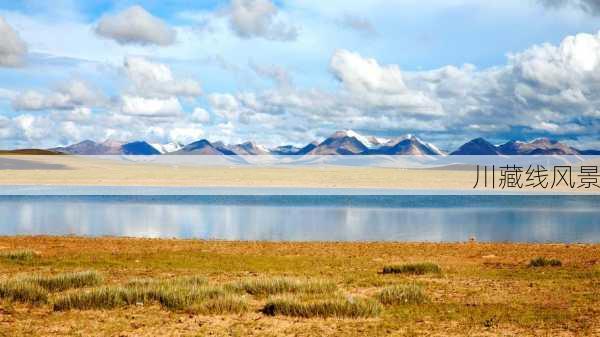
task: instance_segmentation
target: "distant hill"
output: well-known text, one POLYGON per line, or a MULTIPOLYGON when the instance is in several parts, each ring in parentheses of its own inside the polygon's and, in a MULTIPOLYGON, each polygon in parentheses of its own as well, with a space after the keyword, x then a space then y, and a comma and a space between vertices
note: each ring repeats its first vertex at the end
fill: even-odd
POLYGON ((144 141, 138 141, 136 142, 129 143, 122 145, 121 150, 122 154, 129 155, 160 155, 161 153, 154 147, 148 143, 144 141))
MULTIPOLYGON (((82 155, 154 155, 167 154, 188 155, 297 155, 301 156, 306 155, 447 155, 436 146, 412 135, 394 138, 386 138, 371 136, 367 136, 351 130, 336 131, 323 141, 313 141, 302 147, 287 145, 275 147, 270 150, 252 141, 232 145, 221 142, 211 142, 207 139, 198 140, 186 145, 180 143, 158 144, 153 144, 143 141, 137 141, 126 143, 110 140, 100 143, 88 140, 64 147, 53 148, 46 150, 17 150, 24 154, 28 151, 33 154, 51 154, 56 153, 82 155)), ((476 138, 464 144, 449 155, 600 155, 600 150, 589 149, 581 150, 555 140, 544 138, 539 138, 529 142, 514 140, 498 145, 493 144, 483 138, 476 138)), ((14 151, 2 151, 6 153, 14 151)))
POLYGON ((500 150, 494 145, 482 138, 476 138, 464 144, 457 150, 451 153, 451 155, 496 155, 501 154, 500 150))
POLYGON ((494 145, 482 138, 477 138, 466 143, 457 150, 451 153, 451 155, 574 155, 583 154, 581 151, 552 139, 542 138, 529 142, 517 141, 513 140, 498 146, 494 145))
POLYGON ((0 150, 0 155, 62 155, 64 154, 56 151, 40 149, 18 149, 16 150, 0 150))
POLYGON ((97 143, 90 140, 85 140, 85 141, 65 147, 54 148, 49 150, 66 154, 81 155, 157 155, 161 154, 155 147, 144 141, 139 141, 128 143, 124 143, 113 141, 106 141, 102 143, 97 143))

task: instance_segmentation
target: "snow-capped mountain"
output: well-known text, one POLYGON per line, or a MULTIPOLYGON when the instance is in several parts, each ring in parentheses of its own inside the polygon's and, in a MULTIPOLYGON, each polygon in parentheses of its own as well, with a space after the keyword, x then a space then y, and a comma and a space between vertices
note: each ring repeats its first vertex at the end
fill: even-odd
POLYGON ((153 147, 159 152, 163 154, 174 152, 179 150, 183 148, 184 144, 177 142, 170 142, 172 143, 162 144, 155 143, 149 144, 153 147))
POLYGON ((350 130, 348 131, 338 131, 326 139, 309 152, 308 154, 313 155, 346 155, 359 154, 369 149, 365 143, 371 144, 366 138, 350 130))
POLYGON ((275 148, 269 150, 270 153, 274 155, 294 155, 298 153, 301 149, 301 148, 291 145, 282 145, 284 146, 279 146, 275 148))
POLYGON ((189 144, 185 146, 179 150, 169 154, 182 155, 234 155, 236 154, 231 151, 221 147, 217 148, 211 143, 208 140, 204 139, 189 144))
POLYGON ((233 152, 238 155, 265 155, 270 153, 269 150, 262 146, 250 141, 244 143, 221 147, 233 152))
POLYGON ((432 144, 424 142, 415 136, 409 135, 405 137, 390 140, 382 146, 377 148, 368 150, 365 154, 394 155, 444 155, 446 154, 432 144))
MULTIPOLYGON (((205 139, 196 141, 186 145, 180 143, 160 144, 150 144, 144 141, 138 141, 127 143, 111 140, 100 143, 88 140, 64 147, 53 148, 48 150, 60 153, 80 155, 150 155, 169 154, 218 155, 369 155, 447 155, 439 148, 412 135, 389 139, 363 135, 351 130, 336 132, 321 142, 314 141, 301 148, 291 145, 279 146, 270 150, 254 142, 250 141, 234 145, 226 145, 221 141, 212 143, 205 139)), ((594 150, 580 150, 558 141, 545 138, 541 138, 528 142, 512 140, 500 145, 495 145, 482 138, 476 138, 466 143, 450 154, 457 155, 600 155, 600 151, 594 150)))

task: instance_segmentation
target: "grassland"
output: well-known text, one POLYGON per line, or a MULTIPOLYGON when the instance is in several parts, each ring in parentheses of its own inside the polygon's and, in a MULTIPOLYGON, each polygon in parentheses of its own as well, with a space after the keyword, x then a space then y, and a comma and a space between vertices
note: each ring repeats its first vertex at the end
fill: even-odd
POLYGON ((285 243, 139 239, 125 238, 27 237, 0 237, 0 335, 19 336, 289 336, 600 336, 600 245, 458 243, 454 244, 396 243, 285 243), (538 265, 539 258, 561 262, 538 265), (400 273, 384 273, 384 267, 391 267, 400 273))

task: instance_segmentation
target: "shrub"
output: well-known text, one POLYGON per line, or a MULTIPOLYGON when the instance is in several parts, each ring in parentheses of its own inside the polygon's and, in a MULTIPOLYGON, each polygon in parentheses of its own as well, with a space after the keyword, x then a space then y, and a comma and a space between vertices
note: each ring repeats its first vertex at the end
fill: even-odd
POLYGON ((537 257, 539 258, 532 259, 529 264, 530 267, 545 267, 547 266, 558 267, 562 266, 562 262, 560 260, 556 259, 549 259, 542 257, 537 257))
POLYGON ((48 298, 48 294, 47 291, 38 285, 24 280, 5 280, 0 283, 0 298, 12 301, 35 304, 46 303, 48 298))
POLYGON ((427 301, 427 297, 424 293, 421 287, 415 284, 408 285, 398 285, 385 288, 380 292, 377 295, 378 300, 383 304, 387 305, 410 304, 419 304, 423 303, 427 301))
POLYGON ((327 318, 326 317, 352 318, 371 317, 378 316, 381 312, 381 305, 377 302, 371 300, 361 299, 352 300, 346 299, 323 300, 303 303, 291 298, 270 299, 263 308, 262 312, 268 315, 284 315, 308 318, 317 317, 327 318))
POLYGON ((40 255, 36 252, 32 250, 24 249, 19 249, 21 250, 4 251, 0 251, 0 258, 7 260, 14 261, 30 261, 39 256, 40 255))
POLYGON ((324 293, 331 292, 336 290, 336 285, 331 282, 319 280, 303 280, 292 278, 282 278, 280 277, 272 278, 260 277, 262 278, 247 279, 232 283, 227 285, 226 288, 238 292, 245 292, 252 295, 271 295, 285 293, 309 293, 313 294, 318 293, 324 293))
POLYGON ((26 277, 23 279, 29 282, 37 284, 47 290, 52 292, 57 291, 62 291, 73 288, 80 288, 88 286, 94 286, 102 283, 102 278, 99 273, 92 271, 83 271, 85 272, 66 273, 50 276, 41 276, 41 275, 26 277))
POLYGON ((441 273, 441 268, 436 264, 428 262, 423 263, 418 263, 399 265, 395 265, 385 266, 383 269, 383 274, 404 274, 423 275, 429 273, 441 273))

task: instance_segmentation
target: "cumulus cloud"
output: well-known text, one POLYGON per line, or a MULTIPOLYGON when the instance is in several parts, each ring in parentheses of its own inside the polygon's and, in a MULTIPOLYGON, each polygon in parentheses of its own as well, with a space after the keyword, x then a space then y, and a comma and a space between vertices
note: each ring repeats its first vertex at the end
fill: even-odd
POLYGON ((163 99, 124 95, 122 98, 122 106, 121 110, 123 114, 132 116, 145 117, 172 117, 181 115, 182 111, 182 108, 178 100, 174 97, 163 99))
POLYGON ((192 113, 191 118, 192 121, 199 123, 208 123, 210 120, 210 116, 209 112, 202 108, 195 108, 192 113))
POLYGON ((24 59, 27 52, 27 47, 24 41, 20 37, 18 33, 7 23, 3 17, 0 17, 0 66, 9 67, 15 67, 23 65, 24 59))
POLYGON ((538 0, 542 5, 551 8, 556 8, 571 7, 580 9, 587 13, 591 15, 600 15, 600 1, 596 0, 538 0))
POLYGON ((172 45, 176 39, 176 31, 170 27, 163 21, 149 13, 143 7, 135 5, 113 15, 104 15, 97 24, 95 31, 100 36, 114 40, 120 44, 158 45, 163 46, 172 45))
POLYGON ((15 110, 26 111, 46 110, 49 109, 68 110, 83 106, 96 106, 104 104, 105 98, 97 91, 84 82, 79 80, 73 80, 61 86, 54 91, 46 94, 33 90, 29 90, 16 95, 12 101, 12 105, 15 110))
POLYGON ((371 22, 367 19, 363 17, 358 16, 349 14, 345 14, 342 18, 338 20, 338 23, 341 27, 355 31, 362 34, 366 36, 373 36, 377 35, 377 31, 371 22))
POLYGON ((540 135, 578 137, 596 136, 600 130, 600 34, 581 34, 567 37, 558 45, 545 44, 533 46, 519 53, 509 55, 505 65, 483 69, 468 64, 461 66, 448 66, 426 71, 403 71, 396 65, 382 65, 376 60, 345 50, 338 50, 333 54, 330 64, 331 72, 341 85, 338 90, 328 91, 316 89, 277 88, 260 92, 224 93, 208 95, 210 108, 219 119, 242 125, 250 129, 258 125, 263 129, 272 130, 272 138, 284 138, 288 135, 306 135, 312 130, 332 130, 346 128, 387 131, 396 133, 414 132, 448 138, 456 135, 487 136, 495 137, 517 133, 523 137, 540 135))
POLYGON ((426 115, 437 116, 444 113, 438 103, 420 91, 409 89, 405 84, 402 73, 397 65, 382 66, 375 59, 365 58, 358 54, 345 50, 337 50, 331 59, 330 66, 333 73, 348 92, 348 99, 354 100, 359 108, 367 109, 384 110, 401 115, 426 115))
POLYGON ((167 98, 171 96, 186 97, 192 98, 202 95, 202 90, 200 84, 194 80, 188 79, 175 79, 170 69, 167 65, 153 62, 141 57, 127 57, 124 62, 124 67, 128 78, 132 83, 137 94, 149 97, 167 98))
POLYGON ((298 35, 298 28, 284 21, 278 14, 278 7, 270 0, 233 0, 225 12, 228 17, 230 28, 240 37, 245 39, 259 37, 270 40, 287 41, 296 40, 298 35))

